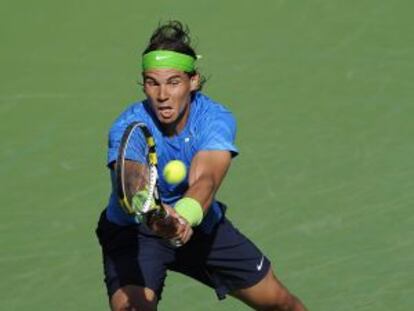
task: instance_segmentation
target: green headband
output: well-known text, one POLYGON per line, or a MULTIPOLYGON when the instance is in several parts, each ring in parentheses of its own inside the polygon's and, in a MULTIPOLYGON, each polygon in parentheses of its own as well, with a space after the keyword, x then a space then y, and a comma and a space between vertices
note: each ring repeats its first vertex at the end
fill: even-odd
POLYGON ((142 63, 142 67, 143 71, 154 69, 166 68, 171 69, 175 69, 186 72, 191 72, 195 70, 195 59, 190 56, 185 54, 172 51, 164 50, 156 50, 150 52, 143 55, 142 63))

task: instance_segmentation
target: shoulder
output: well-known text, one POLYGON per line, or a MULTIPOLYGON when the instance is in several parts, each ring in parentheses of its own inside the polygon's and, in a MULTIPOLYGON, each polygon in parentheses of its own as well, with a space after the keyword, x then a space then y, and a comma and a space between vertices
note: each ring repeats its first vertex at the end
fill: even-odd
POLYGON ((119 147, 121 143, 123 133, 129 124, 135 121, 139 121, 147 124, 154 124, 151 116, 151 112, 146 101, 133 103, 129 106, 115 119, 110 127, 108 135, 108 142, 107 165, 109 166, 115 161, 117 156, 119 147))
POLYGON ((198 125, 202 125, 210 127, 213 124, 220 123, 224 122, 230 126, 236 126, 236 120, 232 112, 224 105, 201 93, 197 93, 194 102, 195 116, 195 120, 198 125))
POLYGON ((129 105, 123 112, 118 115, 118 116, 113 122, 110 127, 109 134, 111 136, 119 132, 123 132, 128 125, 129 124, 134 121, 141 121, 147 123, 151 120, 150 110, 149 112, 148 106, 145 101, 140 101, 129 105))
POLYGON ((197 94, 197 97, 195 101, 194 114, 193 114, 195 122, 193 122, 192 130, 192 134, 195 138, 197 151, 204 150, 224 150, 231 151, 233 156, 238 153, 237 147, 235 145, 236 132, 237 130, 236 121, 230 110, 223 105, 202 94, 197 94))
POLYGON ((143 101, 139 101, 131 104, 123 111, 119 114, 112 124, 111 128, 112 127, 116 126, 123 123, 129 123, 134 120, 141 117, 144 117, 147 113, 144 106, 144 102, 143 101))

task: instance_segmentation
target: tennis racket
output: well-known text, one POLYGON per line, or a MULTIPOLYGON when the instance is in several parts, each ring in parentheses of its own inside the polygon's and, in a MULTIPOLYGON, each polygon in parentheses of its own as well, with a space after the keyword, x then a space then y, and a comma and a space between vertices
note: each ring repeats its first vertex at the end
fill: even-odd
POLYGON ((118 198, 122 207, 127 214, 135 215, 140 222, 150 223, 154 217, 167 218, 168 214, 164 208, 159 195, 158 182, 157 157, 155 141, 148 127, 143 122, 132 122, 126 129, 122 137, 118 157, 115 168, 118 198))

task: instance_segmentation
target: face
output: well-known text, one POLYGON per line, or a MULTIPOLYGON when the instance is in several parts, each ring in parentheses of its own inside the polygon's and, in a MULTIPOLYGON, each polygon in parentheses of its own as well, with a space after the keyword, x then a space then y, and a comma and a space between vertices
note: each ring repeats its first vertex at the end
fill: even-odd
POLYGON ((173 69, 155 69, 151 70, 148 70, 143 73, 144 84, 144 91, 151 104, 153 110, 161 124, 167 127, 173 127, 174 132, 179 132, 184 126, 187 120, 191 98, 191 92, 198 89, 199 81, 199 76, 197 75, 190 78, 187 74, 181 71, 173 69))

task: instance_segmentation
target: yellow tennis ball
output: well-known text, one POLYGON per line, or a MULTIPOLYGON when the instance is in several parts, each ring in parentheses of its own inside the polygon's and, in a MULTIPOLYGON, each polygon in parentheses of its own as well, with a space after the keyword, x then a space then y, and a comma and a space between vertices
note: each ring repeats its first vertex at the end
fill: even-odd
POLYGON ((163 172, 164 179, 169 183, 172 184, 178 184, 184 180, 186 176, 187 172, 185 164, 182 161, 178 160, 173 160, 169 162, 168 162, 166 166, 164 167, 163 172))

